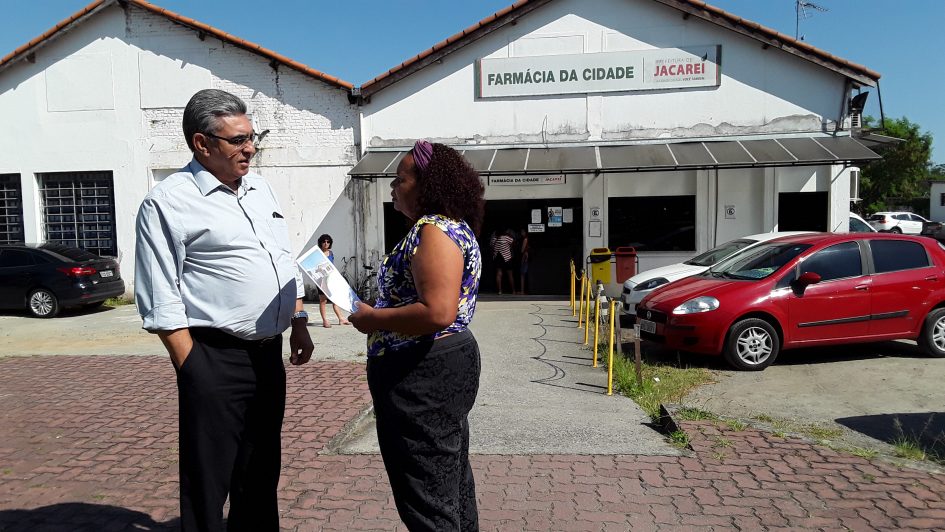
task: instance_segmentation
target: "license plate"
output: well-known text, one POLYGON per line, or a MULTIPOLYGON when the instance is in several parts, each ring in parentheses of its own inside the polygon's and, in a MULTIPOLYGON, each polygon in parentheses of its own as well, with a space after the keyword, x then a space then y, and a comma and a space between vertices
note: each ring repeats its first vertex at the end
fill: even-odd
POLYGON ((106 270, 104 271, 100 271, 101 278, 102 277, 104 278, 109 277, 113 277, 114 273, 115 272, 111 271, 106 270))
POLYGON ((656 323, 650 320, 640 319, 639 322, 641 331, 643 332, 655 334, 656 332, 656 323))

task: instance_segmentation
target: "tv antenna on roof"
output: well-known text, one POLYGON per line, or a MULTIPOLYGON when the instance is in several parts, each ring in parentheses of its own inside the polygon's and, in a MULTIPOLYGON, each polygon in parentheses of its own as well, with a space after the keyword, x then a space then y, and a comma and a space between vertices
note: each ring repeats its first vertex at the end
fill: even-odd
POLYGON ((827 13, 828 9, 807 0, 795 0, 796 16, 796 22, 795 39, 803 40, 803 36, 799 36, 799 24, 800 20, 809 18, 814 14, 808 10, 813 10, 827 13))

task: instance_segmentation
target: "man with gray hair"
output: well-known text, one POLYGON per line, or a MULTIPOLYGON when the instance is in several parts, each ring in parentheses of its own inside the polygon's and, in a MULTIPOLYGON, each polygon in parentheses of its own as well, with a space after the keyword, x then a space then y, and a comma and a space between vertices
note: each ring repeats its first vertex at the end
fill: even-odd
POLYGON ((184 109, 183 132, 194 159, 185 167, 156 185, 144 199, 137 217, 135 296, 144 329, 157 334, 167 349, 176 372, 179 398, 181 529, 222 531, 224 502, 229 494, 228 530, 276 531, 279 527, 276 491, 281 467, 281 431, 286 399, 286 378, 282 355, 282 333, 290 327, 291 364, 306 364, 314 351, 302 305, 303 285, 289 245, 286 221, 273 189, 263 178, 249 171, 257 137, 248 118, 246 104, 236 96, 220 90, 197 91, 184 109))

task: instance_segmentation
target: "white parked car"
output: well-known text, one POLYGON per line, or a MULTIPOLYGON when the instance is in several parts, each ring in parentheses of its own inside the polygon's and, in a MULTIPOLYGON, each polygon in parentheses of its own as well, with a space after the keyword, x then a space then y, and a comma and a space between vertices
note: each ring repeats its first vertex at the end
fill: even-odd
POLYGON ((907 212, 877 212, 869 217, 868 221, 872 227, 878 231, 917 235, 921 234, 925 225, 930 221, 919 215, 907 212))
POLYGON ((849 218, 849 232, 853 233, 858 232, 877 232, 868 222, 861 217, 854 213, 850 213, 849 218))
POLYGON ((624 282, 621 297, 622 306, 625 313, 634 316, 636 312, 635 307, 643 298, 653 290, 674 281, 701 273, 737 252, 750 246, 780 237, 810 233, 806 231, 786 231, 784 232, 773 232, 751 235, 727 242, 686 261, 645 271, 630 278, 624 282))

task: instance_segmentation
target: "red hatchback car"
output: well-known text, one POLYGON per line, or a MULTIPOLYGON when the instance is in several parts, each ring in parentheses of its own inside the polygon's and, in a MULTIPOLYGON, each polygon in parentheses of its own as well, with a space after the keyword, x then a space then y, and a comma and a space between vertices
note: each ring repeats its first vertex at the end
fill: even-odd
POLYGON ((637 305, 642 337, 678 350, 708 354, 722 354, 729 364, 739 370, 762 370, 774 362, 780 350, 801 347, 903 339, 915 340, 930 356, 945 357, 945 246, 932 239, 883 233, 818 233, 777 239, 744 250, 702 274, 670 283, 647 296, 637 305))

